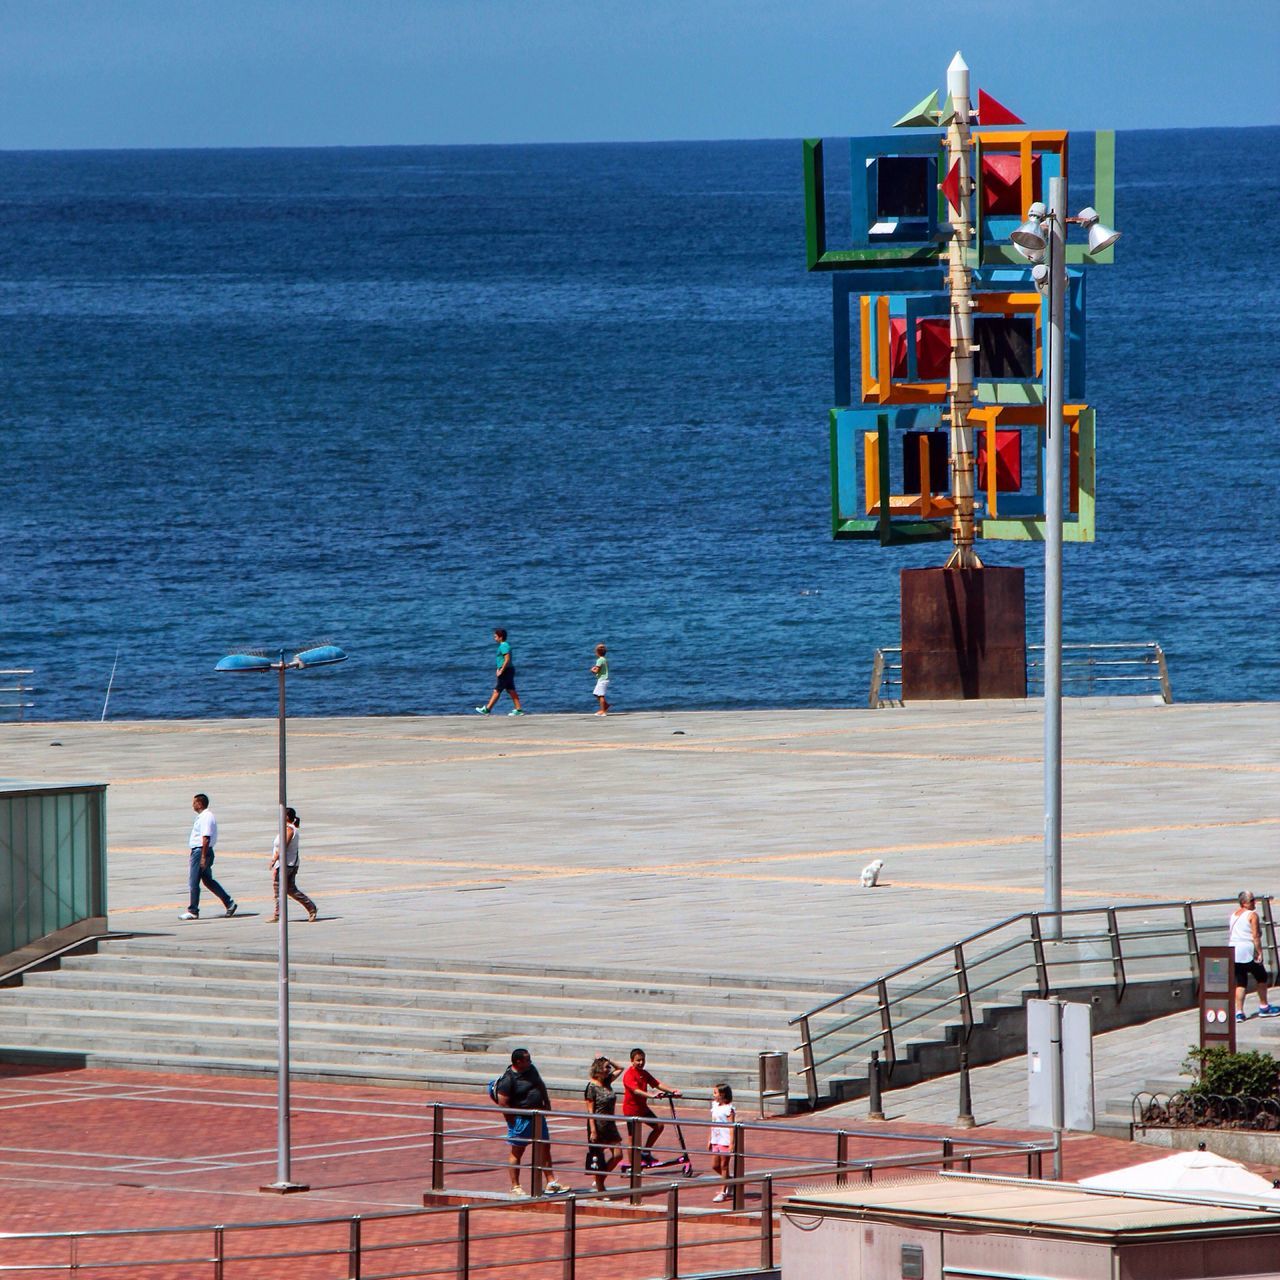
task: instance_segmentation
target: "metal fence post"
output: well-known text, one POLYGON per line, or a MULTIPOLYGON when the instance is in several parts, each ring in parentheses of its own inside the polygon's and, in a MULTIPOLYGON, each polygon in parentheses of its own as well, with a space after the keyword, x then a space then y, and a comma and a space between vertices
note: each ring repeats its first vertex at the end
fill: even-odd
POLYGON ((870 692, 868 705, 870 709, 878 709, 880 704, 880 690, 884 667, 884 650, 878 649, 874 653, 871 677, 870 692))
POLYGON ((1042 934, 1040 929, 1039 916, 1035 913, 1031 913, 1028 918, 1033 951, 1033 958, 1040 999, 1047 998, 1049 991, 1049 980, 1042 934))
POLYGON ((772 1175, 764 1175, 761 1186, 761 1234, 760 1265, 762 1270, 771 1270, 774 1266, 773 1227, 773 1190, 772 1175))
POLYGON ((444 1110, 442 1102, 435 1102, 432 1107, 431 1164, 431 1190, 438 1192, 444 1190, 444 1110))
POLYGON ((972 1111, 968 1050, 962 1049, 960 1053, 959 1088, 959 1106, 956 1123, 959 1128, 972 1128, 976 1124, 972 1111))
POLYGON ((213 1241, 214 1246, 213 1271, 214 1280, 223 1280, 225 1255, 224 1227, 220 1225, 214 1228, 213 1241))
POLYGON ((1270 896, 1265 896, 1261 899, 1262 913, 1262 924, 1261 931, 1265 950, 1268 938, 1271 957, 1271 976, 1274 982, 1280 983, 1280 950, 1277 946, 1277 932, 1272 907, 1272 900, 1270 896))
POLYGON ((896 1055, 892 1024, 892 1019, 889 1008, 889 999, 886 979, 881 978, 877 983, 877 995, 881 1018, 882 1034, 886 1059, 891 1073, 896 1060, 896 1055))
POLYGON ((953 1140, 949 1138, 942 1139, 942 1158, 941 1162, 943 1170, 950 1170, 954 1169, 953 1152, 953 1140))
POLYGON ((666 1226, 664 1280, 676 1280, 679 1273, 679 1248, 678 1231, 679 1227, 678 1200, 678 1184, 672 1183, 668 1189, 666 1200, 665 1222, 666 1226))
POLYGON ((634 1207, 640 1205, 643 1198, 640 1193, 641 1177, 641 1123, 637 1120, 628 1120, 630 1147, 629 1184, 631 1192, 629 1200, 634 1207))
POLYGON ((742 1211, 745 1201, 745 1189, 742 1180, 745 1176, 745 1130, 740 1122, 734 1124, 732 1134, 732 1176, 734 1180, 732 1204, 735 1211, 742 1211))
POLYGON ((469 1280, 470 1272, 470 1209, 463 1205, 458 1211, 457 1234, 457 1280, 469 1280))
POLYGON ((1116 984, 1117 1000, 1122 1000, 1125 992, 1126 984, 1126 979, 1117 918, 1115 908, 1107 908, 1106 912, 1109 937, 1112 956, 1113 972, 1116 984))
POLYGON ((954 961, 965 1041, 967 1042, 973 1030, 973 1018, 971 998, 964 952, 962 944, 957 944, 954 949, 954 961))
POLYGON ((1037 1180, 1043 1179, 1043 1169, 1042 1154, 1041 1150, 1037 1149, 1028 1153, 1028 1177, 1037 1180))
POLYGON ((354 1215, 349 1222, 348 1247, 348 1280, 361 1280, 362 1263, 361 1258, 361 1219, 359 1215, 354 1215))
POLYGON ((800 1019, 802 1042, 800 1046, 803 1060, 803 1071, 805 1075, 808 1096, 811 1107, 816 1107, 819 1099, 819 1092, 809 1019, 806 1015, 800 1019))
POLYGON ((575 1195, 570 1195, 564 1205, 564 1243, 563 1280, 576 1280, 576 1209, 577 1199, 575 1195))
POLYGON ((542 1136, 542 1126, 545 1122, 542 1113, 538 1112, 532 1117, 533 1135, 531 1146, 530 1197, 540 1197, 544 1191, 544 1168, 547 1157, 549 1144, 542 1136))
POLYGON ((1183 904, 1184 927, 1186 935, 1188 958, 1192 981, 1196 986, 1198 995, 1199 972, 1198 939, 1192 903, 1188 901, 1183 904))
POLYGON ((843 1186, 847 1184, 848 1151, 848 1133, 841 1129, 837 1134, 836 1141, 836 1165, 837 1169, 836 1182, 837 1186, 843 1186))
POLYGON ((880 1064, 878 1051, 872 1050, 868 1068, 868 1078, 869 1102, 868 1119, 875 1120, 885 1120, 882 1106, 880 1064))

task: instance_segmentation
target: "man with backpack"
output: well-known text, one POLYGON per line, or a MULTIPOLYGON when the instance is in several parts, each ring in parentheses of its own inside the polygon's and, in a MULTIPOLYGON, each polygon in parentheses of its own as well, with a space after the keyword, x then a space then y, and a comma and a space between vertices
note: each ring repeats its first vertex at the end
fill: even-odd
POLYGON ((513 1111, 549 1111, 551 1107, 548 1092, 527 1048, 515 1048, 511 1054, 511 1064, 501 1077, 489 1085, 490 1098, 506 1113, 510 1194, 514 1197, 528 1197, 520 1183, 520 1166, 525 1148, 533 1141, 535 1118, 539 1125, 538 1133, 546 1156, 541 1164, 549 1178, 544 1188, 547 1193, 561 1193, 570 1190, 555 1179, 549 1144, 549 1132, 545 1116, 517 1115, 513 1111))

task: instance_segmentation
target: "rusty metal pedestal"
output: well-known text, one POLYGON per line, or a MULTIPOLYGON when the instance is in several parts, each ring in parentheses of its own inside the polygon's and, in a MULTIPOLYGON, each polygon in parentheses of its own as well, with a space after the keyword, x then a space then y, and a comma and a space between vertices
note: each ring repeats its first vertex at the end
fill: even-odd
POLYGON ((1027 697, 1024 569, 990 566, 978 569, 951 569, 937 568, 904 570, 901 574, 902 689, 904 701, 1027 697))

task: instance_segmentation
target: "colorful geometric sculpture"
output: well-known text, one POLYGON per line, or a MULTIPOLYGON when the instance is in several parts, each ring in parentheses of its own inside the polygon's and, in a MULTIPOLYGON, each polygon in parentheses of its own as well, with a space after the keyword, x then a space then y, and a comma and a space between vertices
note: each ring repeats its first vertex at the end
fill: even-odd
POLYGON ((985 127, 989 127, 1004 124, 1014 125, 1026 123, 979 87, 978 94, 977 122, 985 127))
MULTIPOLYGON (((968 467, 968 488, 959 491, 978 538, 1034 541, 1044 537, 1044 503, 1047 303, 1032 281, 1031 264, 1008 240, 1053 177, 1069 178, 1071 141, 1066 131, 1033 129, 987 92, 978 90, 976 111, 969 110, 966 82, 939 107, 935 91, 894 124, 910 132, 850 140, 850 235, 846 244, 829 248, 822 139, 804 141, 807 264, 810 270, 829 272, 832 279, 835 397, 830 417, 832 524, 835 538, 870 538, 886 545, 955 537, 957 468, 968 467), (959 313, 954 305, 959 269, 966 292, 959 313), (971 452, 952 456, 958 441, 971 452)), ((1085 265, 1113 261, 1113 247, 1091 255, 1084 243, 1067 244, 1068 281, 1064 420, 1070 440, 1064 539, 1091 542, 1095 528, 1095 414, 1085 401, 1085 265)), ((1097 132, 1082 182, 1103 223, 1114 223, 1114 134, 1097 132)))

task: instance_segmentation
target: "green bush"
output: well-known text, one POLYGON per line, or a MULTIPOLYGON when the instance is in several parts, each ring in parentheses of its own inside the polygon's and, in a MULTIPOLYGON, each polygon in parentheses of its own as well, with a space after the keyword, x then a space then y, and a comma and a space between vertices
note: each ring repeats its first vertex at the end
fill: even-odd
POLYGON ((1255 1051, 1230 1053, 1223 1045, 1204 1049, 1192 1046, 1182 1070, 1193 1072, 1197 1078, 1195 1084, 1185 1091, 1192 1096, 1216 1095, 1221 1096, 1237 1095, 1264 1098, 1280 1097, 1280 1062, 1267 1053, 1255 1051))

